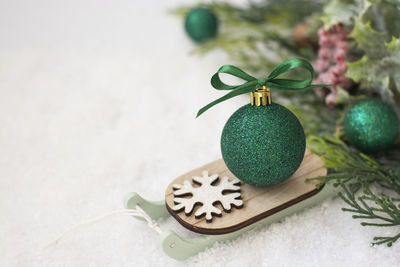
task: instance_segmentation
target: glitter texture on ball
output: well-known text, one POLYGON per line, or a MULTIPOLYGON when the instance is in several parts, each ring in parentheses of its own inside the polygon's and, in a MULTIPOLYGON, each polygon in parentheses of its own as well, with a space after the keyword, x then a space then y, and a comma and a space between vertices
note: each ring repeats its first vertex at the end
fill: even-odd
POLYGON ((185 29, 190 38, 196 42, 203 42, 216 36, 218 28, 218 21, 216 16, 211 9, 204 8, 197 8, 190 10, 185 19, 185 29))
POLYGON ((385 150, 386 149, 395 142, 399 132, 399 124, 397 116, 393 109, 389 105, 382 101, 377 99, 368 99, 360 102, 351 108, 346 115, 344 125, 344 131, 347 139, 351 144, 362 152, 371 153, 385 150))
POLYGON ((256 106, 246 105, 237 110, 229 119, 224 127, 221 138, 221 150, 224 161, 230 171, 238 178, 244 182, 256 186, 270 186, 275 185, 289 178, 299 167, 304 157, 306 141, 303 128, 295 115, 286 108, 273 102, 270 106, 256 106))

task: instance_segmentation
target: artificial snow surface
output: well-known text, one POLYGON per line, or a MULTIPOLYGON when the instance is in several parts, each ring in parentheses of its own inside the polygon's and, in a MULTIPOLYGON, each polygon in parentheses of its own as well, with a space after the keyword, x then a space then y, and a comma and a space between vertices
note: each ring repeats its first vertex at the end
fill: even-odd
MULTIPOLYGON (((340 209, 343 205, 341 200, 326 201, 319 206, 287 218, 283 222, 249 232, 233 242, 219 244, 181 263, 167 257, 158 246, 157 234, 143 223, 127 217, 115 217, 77 231, 54 247, 42 249, 66 229, 78 223, 121 208, 123 196, 134 190, 147 199, 158 200, 163 198, 166 187, 173 178, 220 157, 219 140, 224 123, 235 110, 249 101, 247 97, 238 97, 217 106, 195 120, 197 109, 222 95, 210 87, 209 78, 221 65, 231 63, 222 53, 215 52, 202 59, 188 54, 195 46, 182 32, 182 22, 166 13, 167 9, 185 1, 88 1, 0 1, 0 266, 297 266, 400 266, 400 245, 371 247, 369 243, 375 234, 388 235, 399 229, 379 229, 363 227, 340 209)), ((162 229, 171 229, 187 236, 195 236, 170 218, 159 222, 162 229)))

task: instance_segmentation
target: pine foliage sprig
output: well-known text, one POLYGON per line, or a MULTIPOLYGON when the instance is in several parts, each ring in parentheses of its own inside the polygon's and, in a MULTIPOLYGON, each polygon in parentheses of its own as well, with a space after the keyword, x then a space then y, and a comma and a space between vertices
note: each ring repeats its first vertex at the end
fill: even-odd
POLYGON ((202 3, 196 6, 185 6, 177 8, 171 11, 174 14, 183 17, 191 8, 198 7, 203 7, 211 9, 217 14, 221 26, 217 37, 199 45, 193 52, 200 55, 205 54, 215 49, 221 49, 228 54, 234 64, 236 64, 254 74, 264 74, 282 61, 292 57, 298 57, 311 58, 315 57, 315 53, 311 47, 304 47, 294 44, 292 38, 292 31, 294 26, 302 22, 308 17, 312 18, 312 23, 308 24, 314 28, 309 30, 316 32, 321 23, 315 14, 321 12, 323 6, 328 0, 286 0, 283 6, 280 0, 270 0, 264 3, 256 4, 250 2, 249 6, 245 7, 240 7, 230 3, 224 2, 220 2, 202 3))
MULTIPOLYGON (((326 167, 330 168, 331 174, 325 177, 321 177, 315 178, 320 181, 319 186, 327 182, 332 182, 336 187, 340 187, 341 191, 337 195, 350 207, 342 208, 343 212, 344 211, 353 213, 353 219, 362 219, 361 225, 366 226, 389 227, 400 227, 400 174, 398 164, 392 164, 395 159, 389 157, 384 163, 380 163, 371 157, 359 152, 353 150, 337 136, 333 137, 326 136, 322 137, 312 136, 307 141, 309 147, 313 152, 318 154, 325 162, 326 167)), ((399 232, 393 236, 380 236, 374 237, 372 244, 374 245, 385 244, 389 247, 400 238, 400 229, 399 232)))

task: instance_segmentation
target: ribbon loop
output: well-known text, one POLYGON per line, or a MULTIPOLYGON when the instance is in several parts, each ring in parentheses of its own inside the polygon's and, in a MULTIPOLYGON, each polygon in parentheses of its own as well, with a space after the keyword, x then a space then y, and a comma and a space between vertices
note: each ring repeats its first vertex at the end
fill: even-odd
POLYGON ((220 73, 230 74, 231 75, 242 79, 248 82, 255 80, 256 80, 256 78, 248 74, 242 70, 235 66, 231 65, 224 65, 212 76, 211 81, 211 83, 214 88, 218 90, 230 90, 237 87, 237 86, 228 85, 222 82, 219 76, 220 73))
POLYGON ((279 65, 265 78, 258 79, 248 74, 239 68, 231 65, 224 65, 211 77, 211 85, 218 90, 230 90, 232 91, 205 106, 199 110, 196 117, 197 117, 213 106, 221 102, 241 94, 243 94, 255 91, 259 87, 265 86, 271 89, 284 90, 305 90, 319 87, 332 86, 323 84, 313 85, 311 84, 314 76, 314 70, 311 64, 306 60, 298 58, 287 60, 279 65), (284 73, 297 68, 302 68, 307 70, 310 74, 310 78, 302 80, 284 79, 274 79, 284 73), (220 73, 230 74, 231 75, 245 80, 246 82, 240 85, 229 85, 222 82, 219 76, 220 73))

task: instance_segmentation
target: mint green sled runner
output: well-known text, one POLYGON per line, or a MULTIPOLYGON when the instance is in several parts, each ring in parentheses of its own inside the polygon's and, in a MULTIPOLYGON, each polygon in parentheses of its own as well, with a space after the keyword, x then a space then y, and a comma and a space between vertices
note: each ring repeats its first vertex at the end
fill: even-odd
MULTIPOLYGON (((287 208, 281 210, 267 217, 241 229, 227 234, 211 235, 202 235, 196 238, 184 238, 169 230, 162 231, 160 235, 160 245, 164 252, 170 257, 177 260, 184 260, 192 256, 193 256, 211 246, 216 242, 221 242, 235 239, 244 233, 252 229, 280 221, 285 217, 322 203, 323 201, 336 195, 336 189, 330 184, 326 184, 318 193, 287 208)), ((143 199, 138 193, 129 193, 125 199, 124 204, 127 209, 135 209, 137 205, 142 209, 154 220, 165 217, 171 216, 166 206, 165 200, 159 201, 150 201, 143 199)), ((136 217, 137 219, 145 221, 142 218, 136 217)))

